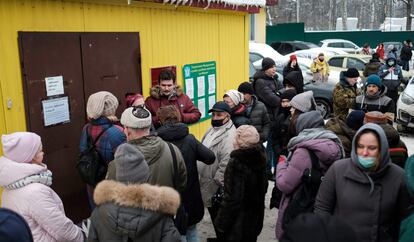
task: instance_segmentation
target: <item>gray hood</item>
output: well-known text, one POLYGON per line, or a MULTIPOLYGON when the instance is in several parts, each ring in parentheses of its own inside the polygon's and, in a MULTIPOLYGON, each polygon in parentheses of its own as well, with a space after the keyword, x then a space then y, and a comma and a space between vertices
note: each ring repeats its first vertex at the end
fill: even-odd
POLYGON ((304 130, 305 129, 324 127, 324 121, 322 115, 317 111, 313 110, 299 115, 296 122, 296 133, 298 134, 304 130))

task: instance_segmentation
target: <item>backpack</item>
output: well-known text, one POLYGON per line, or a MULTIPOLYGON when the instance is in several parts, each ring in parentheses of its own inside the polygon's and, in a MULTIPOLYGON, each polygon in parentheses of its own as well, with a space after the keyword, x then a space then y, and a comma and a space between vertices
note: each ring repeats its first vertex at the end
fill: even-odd
POLYGON ((313 212, 315 201, 316 196, 320 185, 325 173, 320 166, 318 157, 314 153, 313 151, 308 150, 312 163, 312 167, 305 170, 302 175, 302 182, 291 194, 289 203, 285 210, 282 222, 282 227, 285 231, 290 222, 299 214, 313 212))
POLYGON ((104 161, 102 157, 99 153, 96 148, 96 144, 99 139, 105 131, 112 127, 112 124, 107 127, 101 131, 101 133, 97 136, 96 140, 92 142, 91 138, 88 133, 88 128, 86 128, 87 143, 88 147, 85 151, 81 152, 77 163, 76 168, 82 180, 83 181, 88 184, 94 186, 105 178, 107 171, 107 165, 104 161))

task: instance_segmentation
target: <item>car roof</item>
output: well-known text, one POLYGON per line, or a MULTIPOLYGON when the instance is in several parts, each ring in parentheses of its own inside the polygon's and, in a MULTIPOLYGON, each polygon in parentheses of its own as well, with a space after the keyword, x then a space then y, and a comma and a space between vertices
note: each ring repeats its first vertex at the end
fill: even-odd
POLYGON ((372 58, 373 57, 369 55, 355 54, 348 54, 344 55, 337 55, 329 57, 328 57, 329 59, 334 58, 341 57, 339 58, 343 57, 342 58, 348 57, 352 57, 360 59, 368 60, 372 58))
POLYGON ((345 42, 354 44, 356 44, 351 41, 343 39, 323 39, 325 40, 321 40, 320 42, 325 43, 340 42, 345 42))

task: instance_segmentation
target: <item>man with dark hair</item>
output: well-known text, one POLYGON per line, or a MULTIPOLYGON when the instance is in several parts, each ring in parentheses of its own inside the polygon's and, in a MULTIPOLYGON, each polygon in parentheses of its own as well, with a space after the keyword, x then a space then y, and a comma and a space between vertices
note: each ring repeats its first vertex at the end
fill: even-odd
POLYGON ((409 71, 409 61, 411 60, 412 56, 412 46, 413 48, 412 41, 409 39, 403 42, 405 43, 401 51, 400 57, 402 69, 406 71, 409 71))
POLYGON ((158 118, 156 114, 160 107, 170 105, 174 105, 180 112, 182 118, 182 122, 188 124, 196 123, 201 117, 201 113, 191 100, 183 91, 180 87, 176 85, 176 77, 174 73, 170 70, 162 70, 158 78, 158 85, 151 88, 150 92, 150 96, 145 100, 145 105, 151 113, 153 125, 156 127, 160 126, 158 118))

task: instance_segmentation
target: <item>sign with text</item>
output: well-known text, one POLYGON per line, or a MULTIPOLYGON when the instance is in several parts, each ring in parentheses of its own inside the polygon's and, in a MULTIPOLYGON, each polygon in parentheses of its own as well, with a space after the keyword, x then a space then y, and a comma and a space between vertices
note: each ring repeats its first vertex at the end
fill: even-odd
POLYGON ((205 62, 192 64, 188 64, 183 66, 183 72, 184 88, 185 92, 190 98, 200 111, 202 115, 199 121, 202 121, 210 118, 211 114, 207 113, 209 109, 213 106, 216 101, 216 61, 211 61, 209 62, 205 62))
POLYGON ((47 96, 52 96, 64 94, 63 76, 55 76, 53 77, 46 77, 45 80, 47 96))
POLYGON ((64 97, 42 100, 42 104, 44 120, 44 126, 49 126, 64 123, 70 122, 69 105, 69 101, 67 96, 64 96, 64 97))

